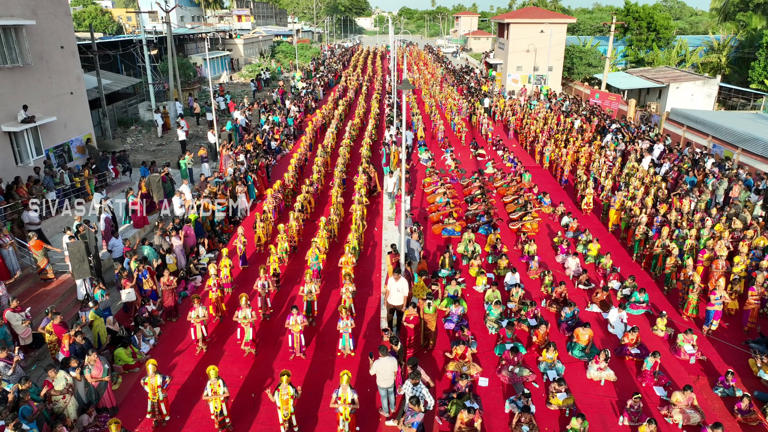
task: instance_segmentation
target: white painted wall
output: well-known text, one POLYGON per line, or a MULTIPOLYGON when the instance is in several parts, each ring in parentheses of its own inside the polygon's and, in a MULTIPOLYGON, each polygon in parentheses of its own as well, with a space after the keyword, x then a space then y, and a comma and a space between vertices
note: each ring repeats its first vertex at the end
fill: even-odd
MULTIPOLYGON (((37 24, 25 26, 31 64, 20 67, 0 68, 0 123, 16 122, 18 112, 23 104, 29 105, 31 113, 39 116, 56 116, 56 121, 38 126, 44 148, 49 148, 87 134, 93 135, 93 127, 87 100, 84 80, 73 30, 70 9, 66 2, 45 0, 2 0, 1 17, 35 20, 37 24)), ((6 181, 12 180, 14 176, 21 175, 24 179, 33 172, 29 166, 16 166, 8 133, 0 132, 0 176, 6 181)), ((34 165, 42 165, 43 159, 37 159, 34 165)))
POLYGON ((719 87, 719 79, 703 79, 696 81, 673 83, 669 84, 661 99, 662 103, 661 112, 669 111, 673 108, 690 109, 699 109, 710 110, 714 109, 719 87))

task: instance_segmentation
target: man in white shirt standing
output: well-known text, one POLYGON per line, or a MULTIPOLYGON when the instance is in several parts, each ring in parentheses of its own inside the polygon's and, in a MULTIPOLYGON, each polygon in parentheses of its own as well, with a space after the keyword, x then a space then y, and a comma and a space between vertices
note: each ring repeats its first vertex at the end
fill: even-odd
POLYGON ((184 179, 182 180, 182 184, 179 188, 179 192, 180 190, 184 195, 185 200, 190 201, 194 200, 192 195, 191 190, 188 179, 184 179))
POLYGON ((186 144, 187 136, 186 132, 184 131, 182 123, 178 123, 177 126, 177 135, 181 151, 182 154, 186 154, 187 150, 186 144))
POLYGON ((184 216, 185 211, 184 198, 181 189, 176 191, 176 192, 172 198, 172 204, 174 216, 179 217, 184 216))
POLYGON ((386 284, 384 295, 387 303, 387 322, 394 334, 398 333, 401 325, 404 312, 409 294, 409 285, 407 280, 401 276, 401 269, 395 268, 391 277, 386 284))
POLYGON ((161 112, 159 108, 156 108, 153 114, 153 118, 156 128, 158 138, 162 137, 163 120, 161 112))

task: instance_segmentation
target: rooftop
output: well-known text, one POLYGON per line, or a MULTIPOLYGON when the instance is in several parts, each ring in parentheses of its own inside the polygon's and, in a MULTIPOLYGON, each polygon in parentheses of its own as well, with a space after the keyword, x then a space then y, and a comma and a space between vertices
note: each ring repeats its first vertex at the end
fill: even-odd
POLYGON ((550 23, 574 23, 578 20, 574 17, 537 7, 533 6, 529 6, 492 17, 490 20, 500 22, 527 22, 550 23))
MULTIPOLYGON (((143 80, 103 70, 101 71, 102 83, 105 95, 133 86, 142 82, 143 80)), ((95 71, 84 73, 84 79, 88 100, 92 100, 99 97, 98 88, 98 84, 95 71)))
POLYGON ((628 69, 626 72, 632 75, 663 84, 698 81, 704 80, 715 79, 711 77, 704 75, 680 69, 668 66, 663 66, 651 68, 652 67, 628 69))
POLYGON ((483 30, 477 30, 464 34, 464 36, 469 37, 494 37, 495 35, 490 33, 483 30))
MULTIPOLYGON (((658 83, 624 72, 610 72, 607 76, 607 84, 620 90, 628 90, 665 87, 665 85, 658 83)), ((601 73, 593 75, 595 78, 602 79, 603 75, 601 73)))
POLYGON ((737 111, 717 111, 686 109, 672 108, 668 118, 675 121, 729 143, 757 155, 768 158, 768 137, 763 133, 758 132, 768 130, 768 115, 759 112, 737 111))
POLYGON ((453 16, 480 16, 480 14, 475 12, 469 11, 464 11, 460 12, 453 14, 453 16))

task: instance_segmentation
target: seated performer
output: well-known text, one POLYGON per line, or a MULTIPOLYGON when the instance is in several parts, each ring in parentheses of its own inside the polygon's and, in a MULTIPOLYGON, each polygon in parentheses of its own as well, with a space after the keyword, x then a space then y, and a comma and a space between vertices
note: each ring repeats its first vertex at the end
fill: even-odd
POLYGON ((667 420, 681 428, 685 426, 702 424, 704 420, 704 415, 698 404, 697 398, 693 391, 693 386, 686 384, 681 390, 673 391, 669 399, 670 404, 660 408, 661 413, 667 420))
POLYGON ((721 397, 741 397, 743 391, 736 386, 736 380, 734 370, 728 369, 725 374, 719 377, 715 384, 713 388, 714 393, 721 397))
POLYGON ((625 358, 629 358, 640 361, 646 358, 650 352, 646 346, 640 341, 640 332, 638 326, 633 326, 621 337, 621 345, 616 349, 617 355, 625 358))
POLYGON ((565 415, 568 416, 569 410, 574 407, 575 403, 573 396, 564 379, 562 378, 558 378, 549 385, 547 396, 547 408, 554 410, 566 410, 565 415))
POLYGON ((602 386, 605 381, 616 381, 617 378, 613 370, 607 367, 611 357, 610 350, 604 349, 589 362, 586 374, 586 378, 596 381, 600 381, 602 386))
POLYGON ((626 312, 633 315, 639 315, 647 312, 651 313, 649 297, 644 287, 638 290, 633 292, 629 299, 627 303, 626 312))
POLYGON ((627 401, 622 414, 618 422, 626 426, 637 426, 643 424, 648 417, 643 412, 643 408, 642 395, 638 392, 634 392, 631 398, 627 401))
POLYGON ((558 351, 555 342, 548 342, 545 346, 538 359, 538 369, 542 372, 544 381, 552 381, 563 376, 565 368, 561 361, 558 358, 558 351))
POLYGON ((658 351, 654 351, 647 357, 645 359, 642 366, 640 377, 640 381, 643 387, 647 386, 652 387, 656 386, 660 387, 664 387, 669 384, 669 380, 664 373, 660 371, 661 355, 658 351))
POLYGON ((692 363, 699 359, 706 360, 706 358, 699 349, 697 342, 697 338, 692 329, 689 328, 683 332, 678 334, 676 342, 672 349, 672 353, 679 359, 691 361, 692 363))
POLYGON ((576 328, 573 333, 573 338, 567 345, 567 349, 570 355, 582 361, 588 361, 598 354, 599 350, 593 343, 594 334, 589 323, 585 323, 580 327, 576 328))

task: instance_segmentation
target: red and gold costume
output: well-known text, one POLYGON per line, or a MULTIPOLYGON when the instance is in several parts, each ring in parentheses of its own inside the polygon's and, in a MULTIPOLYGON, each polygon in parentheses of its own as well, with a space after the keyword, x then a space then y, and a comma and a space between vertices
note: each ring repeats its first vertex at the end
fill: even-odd
POLYGON ((208 267, 208 278, 206 282, 206 290, 208 290, 209 306, 209 311, 212 316, 213 314, 214 319, 220 319, 225 310, 225 306, 223 302, 223 294, 220 288, 220 285, 218 277, 218 270, 216 264, 210 264, 208 267))
POLYGON ((340 372, 340 384, 338 388, 333 391, 330 407, 335 409, 337 414, 337 432, 352 432, 357 430, 356 416, 356 412, 359 407, 359 401, 357 393, 350 385, 351 377, 351 373, 347 370, 340 372))
POLYGON ((291 383, 291 373, 287 370, 280 371, 280 384, 272 391, 266 389, 266 393, 271 402, 276 403, 281 432, 288 432, 289 430, 298 431, 299 429, 296 421, 295 412, 296 403, 301 394, 301 387, 294 387, 291 383))
POLYGON ((239 324, 237 331, 237 339, 240 343, 240 346, 245 355, 251 353, 255 355, 254 333, 253 324, 256 319, 255 313, 251 307, 249 299, 247 294, 243 293, 239 297, 240 306, 232 319, 239 324))
POLYGON ((223 290, 226 294, 231 294, 232 290, 232 280, 231 269, 233 264, 231 260, 228 256, 228 248, 222 248, 221 251, 222 257, 219 263, 219 285, 223 290))
POLYGON ((153 359, 148 359, 146 365, 147 375, 141 380, 141 384, 148 395, 147 413, 146 417, 153 420, 153 425, 157 426, 167 422, 170 418, 167 402, 167 388, 171 381, 170 377, 157 373, 157 362, 153 359))
POLYGON ((203 395, 203 399, 207 401, 212 419, 218 431, 232 429, 231 421, 229 417, 227 406, 227 400, 229 397, 229 393, 225 383, 218 375, 219 370, 217 366, 211 365, 206 370, 209 379, 206 383, 203 395))
POLYGON ((209 315, 207 310, 203 305, 200 296, 195 293, 192 297, 193 306, 188 313, 187 319, 190 323, 190 329, 192 340, 197 342, 196 354, 203 350, 204 352, 207 348, 206 342, 207 334, 207 330, 206 326, 209 315))

